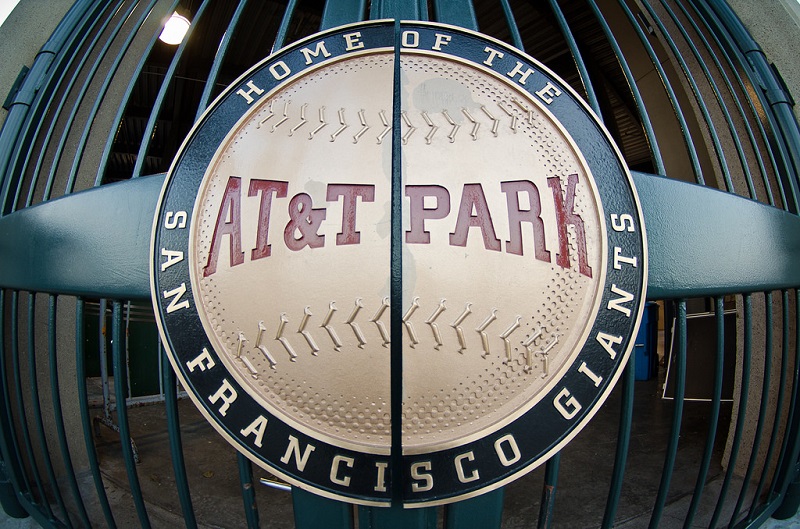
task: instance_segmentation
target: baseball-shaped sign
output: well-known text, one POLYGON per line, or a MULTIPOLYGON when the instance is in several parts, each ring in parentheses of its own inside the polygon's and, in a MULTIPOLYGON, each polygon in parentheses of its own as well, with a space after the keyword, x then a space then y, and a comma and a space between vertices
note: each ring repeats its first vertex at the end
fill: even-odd
POLYGON ((542 463, 584 427, 611 390, 629 356, 643 306, 646 286, 646 243, 638 200, 623 159, 597 118, 563 80, 523 53, 482 35, 439 24, 379 21, 333 29, 289 46, 251 69, 222 94, 189 134, 168 175, 155 219, 151 259, 153 296, 163 341, 182 385, 215 428, 247 457, 293 484, 329 497, 365 504, 420 506, 451 502, 497 488, 542 463))

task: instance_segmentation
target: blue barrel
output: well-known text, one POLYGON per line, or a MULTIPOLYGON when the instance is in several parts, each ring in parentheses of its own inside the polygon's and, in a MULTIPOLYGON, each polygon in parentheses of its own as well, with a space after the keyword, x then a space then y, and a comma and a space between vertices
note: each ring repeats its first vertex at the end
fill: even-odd
POLYGON ((634 347, 635 361, 635 380, 649 380, 658 374, 658 359, 657 348, 659 309, 658 303, 653 302, 647 302, 645 307, 641 324, 634 347))

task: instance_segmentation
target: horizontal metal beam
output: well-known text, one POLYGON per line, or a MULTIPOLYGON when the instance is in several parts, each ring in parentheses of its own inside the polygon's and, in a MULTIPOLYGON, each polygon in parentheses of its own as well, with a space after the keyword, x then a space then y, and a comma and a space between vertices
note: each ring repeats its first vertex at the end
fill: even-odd
MULTIPOLYGON (((650 270, 648 296, 652 299, 697 297, 798 287, 800 281, 800 217, 761 203, 709 188, 643 173, 633 173, 634 181, 640 197, 648 236, 650 270)), ((150 297, 148 257, 152 222, 164 175, 157 175, 92 189, 13 213, 0 219, 0 286, 21 290, 122 299, 146 299, 150 297)))
POLYGON ((648 298, 653 299, 701 297, 746 292, 766 291, 800 286, 800 217, 768 205, 718 190, 643 173, 632 173, 642 205, 648 241, 649 265, 648 298))
POLYGON ((155 209, 165 175, 157 175, 94 188, 12 213, 0 219, 0 285, 20 290, 67 294, 92 298, 149 299, 149 245, 155 209))

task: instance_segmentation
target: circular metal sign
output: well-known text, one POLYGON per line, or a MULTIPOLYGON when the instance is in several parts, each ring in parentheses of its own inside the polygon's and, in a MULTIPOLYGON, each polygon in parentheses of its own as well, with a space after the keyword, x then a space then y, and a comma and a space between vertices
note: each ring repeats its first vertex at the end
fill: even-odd
POLYGON ((646 250, 641 213, 625 163, 597 119, 567 85, 536 61, 497 41, 446 25, 381 22, 337 28, 290 46, 251 69, 214 103, 187 138, 166 180, 155 221, 151 259, 153 294, 163 341, 183 386, 216 429, 249 458, 292 483, 330 497, 376 506, 399 500, 407 506, 445 503, 497 488, 546 460, 582 428, 610 392, 628 358, 643 305, 646 276, 646 250))

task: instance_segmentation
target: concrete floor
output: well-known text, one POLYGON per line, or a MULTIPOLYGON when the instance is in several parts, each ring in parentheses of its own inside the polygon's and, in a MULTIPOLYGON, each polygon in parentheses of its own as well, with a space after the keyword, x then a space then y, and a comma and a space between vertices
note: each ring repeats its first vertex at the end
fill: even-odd
MULTIPOLYGON (((603 517, 616 444, 620 397, 619 387, 586 428, 562 452, 553 526, 557 528, 598 528, 603 517)), ((186 468, 195 512, 202 527, 245 527, 235 451, 212 429, 188 399, 179 403, 186 468)), ((636 382, 634 416, 626 475, 616 519, 616 527, 635 529, 647 527, 659 485, 671 425, 672 401, 661 399, 662 379, 636 382)), ((176 492, 168 445, 165 411, 162 404, 129 408, 130 425, 141 459, 137 472, 153 527, 182 527, 183 522, 176 492)), ((680 527, 693 491, 707 433, 708 403, 686 401, 679 449, 665 511, 659 528, 680 527)), ((95 441, 105 484, 119 527, 139 527, 128 487, 128 479, 122 459, 118 434, 102 426, 95 441)), ((521 529, 535 526, 538 515, 544 470, 538 469, 506 487, 503 529, 521 529)), ((256 491, 258 508, 263 526, 273 529, 293 529, 293 514, 289 493, 259 485, 256 491)), ((720 431, 705 492, 693 527, 706 527, 713 511, 723 471, 721 461, 731 406, 723 403, 720 431)), ((39 526, 29 520, 13 520, 2 514, 0 528, 26 528, 39 526)), ((87 470, 78 476, 85 499, 97 497, 87 470)), ((764 528, 800 528, 800 516, 788 521, 769 520, 764 528)), ((96 501, 86 506, 93 519, 103 519, 96 501)), ((269 476, 264 470, 254 469, 255 480, 269 476)), ((740 483, 734 483, 728 495, 738 494, 740 483)), ((720 526, 728 525, 729 512, 722 515, 720 526)))
MULTIPOLYGON (((615 393, 595 418, 574 441, 563 450, 554 518, 557 527, 596 527, 602 520, 616 443, 619 397, 615 393)), ((245 525, 242 511, 235 452, 211 428, 189 401, 182 401, 180 407, 182 434, 189 482, 198 518, 213 527, 241 527, 245 525)), ((652 504, 657 493, 671 421, 672 402, 660 399, 660 383, 654 380, 636 383, 637 399, 628 466, 617 518, 619 524, 632 528, 647 525, 652 504)), ((160 425, 166 424, 162 405, 131 408, 129 415, 141 461, 137 469, 144 496, 154 504, 149 515, 162 520, 165 527, 180 521, 180 511, 167 450, 167 435, 160 425)), ((686 403, 682 437, 687 440, 681 446, 668 502, 676 502, 692 491, 702 451, 706 428, 704 403, 686 403)), ((531 521, 537 519, 544 471, 541 467, 506 488, 503 529, 530 527, 531 521)), ((127 488, 127 476, 121 459, 117 434, 102 427, 98 451, 107 485, 121 491, 127 488)), ((269 526, 276 529, 292 529, 292 508, 286 492, 264 487, 257 490, 258 510, 269 519, 269 526)), ((712 464, 712 477, 721 474, 719 449, 712 464)), ((125 494, 119 494, 119 507, 124 512, 132 512, 125 494)), ((254 469, 256 479, 269 476, 265 471, 254 469)))
MULTIPOLYGON (((596 528, 602 519, 615 444, 619 397, 613 394, 609 402, 585 430, 563 451, 554 518, 554 528, 596 528)), ((244 527, 235 453, 212 429, 187 400, 180 404, 184 450, 195 512, 203 527, 244 527)), ((647 527, 658 487, 670 423, 671 402, 660 399, 660 381, 636 383, 637 398, 628 467, 617 517, 617 526, 627 529, 647 527)), ((175 490, 167 443, 163 405, 152 405, 129 409, 131 425, 141 458, 137 471, 154 527, 180 527, 183 523, 175 490)), ((679 456, 661 528, 680 527, 693 487, 705 437, 705 403, 686 402, 679 456)), ((109 429, 101 427, 97 448, 110 499, 119 527, 138 527, 138 523, 127 488, 127 478, 120 454, 118 436, 109 429)), ((539 469, 508 486, 502 529, 531 528, 537 519, 543 471, 539 469)), ((261 486, 257 491, 257 501, 263 526, 278 529, 292 529, 292 509, 288 493, 261 486)), ((720 445, 713 460, 711 481, 706 487, 709 505, 701 505, 695 527, 707 526, 721 475, 720 445)), ((16 520, 0 516, 0 528, 26 529, 39 526, 30 519, 16 520)), ((800 515, 788 521, 769 520, 763 528, 800 528, 800 515)), ((92 486, 88 475, 78 475, 87 491, 92 486)), ((100 516, 98 505, 87 505, 89 510, 100 516)), ((256 478, 267 475, 262 470, 254 469, 256 478)))
MULTIPOLYGON (((5 512, 0 509, 0 529, 37 529, 42 527, 31 518, 21 519, 10 518, 5 512)), ((794 518, 782 521, 770 519, 761 527, 764 529, 800 529, 800 515, 796 515, 794 518)), ((557 522, 554 527, 562 527, 557 522)))
MULTIPOLYGON (((563 452, 554 517, 554 527, 581 528, 597 527, 602 519, 613 461, 620 398, 615 392, 596 417, 563 452)), ((185 458, 195 512, 204 527, 245 527, 239 488, 236 455, 221 437, 215 433, 189 401, 181 401, 180 410, 185 458)), ((636 400, 628 466, 617 517, 617 526, 628 529, 647 527, 654 499, 657 493, 671 421, 672 402, 660 398, 661 381, 636 382, 636 400)), ((141 459, 137 472, 154 527, 181 527, 182 522, 169 455, 163 405, 150 405, 129 409, 129 418, 141 459)), ((662 528, 680 527, 693 488, 706 434, 707 403, 686 402, 677 463, 668 499, 668 508, 660 524, 662 528)), ((117 434, 101 426, 97 449, 110 501, 119 527, 135 527, 139 525, 130 497, 117 434)), ((538 469, 507 487, 502 529, 519 529, 531 527, 537 519, 544 470, 538 469)), ((292 508, 288 493, 267 487, 258 487, 257 502, 263 525, 276 529, 292 529, 292 508)), ((701 505, 697 518, 698 527, 707 526, 721 475, 721 442, 712 461, 711 482, 707 487, 708 504, 701 505)), ((36 527, 32 522, 5 519, 0 527, 36 527)), ((800 527, 800 518, 787 522, 770 521, 766 527, 800 527)), ((90 498, 94 495, 89 474, 78 475, 90 498)), ((87 508, 100 518, 99 506, 89 504, 87 508)), ((723 425, 730 412, 730 405, 723 409, 723 425)), ((256 479, 267 474, 259 469, 254 469, 256 479)), ((739 491, 736 483, 732 490, 739 491)))

